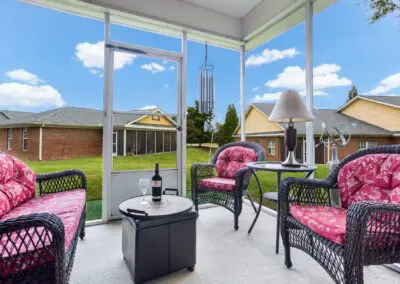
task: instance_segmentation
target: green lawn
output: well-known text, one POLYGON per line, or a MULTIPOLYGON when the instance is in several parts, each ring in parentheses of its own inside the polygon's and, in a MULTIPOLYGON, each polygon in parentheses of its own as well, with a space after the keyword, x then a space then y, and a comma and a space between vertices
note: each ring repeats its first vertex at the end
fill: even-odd
MULTIPOLYGON (((98 219, 101 218, 101 213, 102 175, 102 161, 101 157, 91 157, 89 158, 78 158, 69 160, 32 162, 28 160, 28 165, 32 167, 36 173, 45 173, 62 170, 71 169, 79 169, 85 172, 88 180, 88 197, 87 212, 88 220, 98 219)), ((176 153, 164 153, 162 154, 152 154, 139 156, 123 157, 114 157, 114 170, 150 169, 153 168, 155 161, 160 163, 161 168, 172 168, 176 167, 176 153)), ((195 148, 188 148, 187 155, 187 189, 190 190, 190 167, 192 163, 199 162, 207 162, 209 159, 209 152, 207 149, 195 148)), ((276 180, 276 175, 273 173, 259 173, 260 181, 264 191, 275 191, 277 187, 276 180)), ((249 190, 253 199, 258 200, 258 190, 256 186, 256 182, 252 179, 249 190)), ((317 178, 323 178, 328 174, 328 169, 324 166, 319 166, 316 175, 317 178)), ((302 176, 301 174, 296 176, 302 176)), ((284 175, 286 178, 288 175, 284 175)))

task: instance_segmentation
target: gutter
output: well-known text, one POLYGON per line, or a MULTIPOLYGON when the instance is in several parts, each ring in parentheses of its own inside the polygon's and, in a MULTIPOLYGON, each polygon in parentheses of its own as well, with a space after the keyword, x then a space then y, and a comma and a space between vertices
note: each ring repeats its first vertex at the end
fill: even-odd
POLYGON ((42 162, 42 158, 43 142, 43 130, 44 124, 40 126, 39 131, 39 158, 38 156, 40 162, 41 160, 42 162))

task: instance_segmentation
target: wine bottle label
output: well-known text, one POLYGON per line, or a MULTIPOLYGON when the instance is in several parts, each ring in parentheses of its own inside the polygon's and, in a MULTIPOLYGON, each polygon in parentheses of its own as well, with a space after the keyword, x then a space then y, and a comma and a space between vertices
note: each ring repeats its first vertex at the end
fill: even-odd
POLYGON ((161 187, 161 181, 152 181, 152 187, 161 187))

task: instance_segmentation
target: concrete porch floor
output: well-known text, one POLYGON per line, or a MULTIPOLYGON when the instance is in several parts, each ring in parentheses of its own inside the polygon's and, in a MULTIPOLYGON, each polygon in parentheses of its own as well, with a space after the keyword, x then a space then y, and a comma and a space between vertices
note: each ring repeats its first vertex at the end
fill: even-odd
MULTIPOLYGON (((220 207, 214 207, 200 210, 200 215, 197 225, 197 263, 194 273, 183 270, 154 280, 149 283, 308 283, 334 283, 327 273, 312 259, 306 254, 296 249, 292 249, 292 256, 293 268, 289 270, 285 266, 282 246, 278 255, 274 254, 276 218, 269 214, 262 212, 250 236, 246 233, 255 215, 250 206, 244 205, 243 212, 240 217, 239 223, 240 229, 236 232, 233 228, 233 215, 225 209, 220 207)), ((108 283, 133 283, 122 256, 121 247, 121 221, 115 221, 105 225, 87 227, 85 240, 79 241, 74 266, 71 277, 71 283, 108 283)), ((370 266, 364 268, 365 276, 365 283, 400 283, 400 275, 382 266, 370 266)))

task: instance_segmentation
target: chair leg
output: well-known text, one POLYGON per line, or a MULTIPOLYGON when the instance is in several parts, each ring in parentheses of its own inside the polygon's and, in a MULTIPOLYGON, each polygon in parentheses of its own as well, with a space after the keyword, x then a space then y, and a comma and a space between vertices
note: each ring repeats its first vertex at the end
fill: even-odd
POLYGON ((240 215, 235 212, 234 215, 234 229, 237 231, 239 227, 238 222, 239 216, 240 215))
POLYGON ((85 236, 85 227, 84 225, 81 229, 80 233, 79 234, 80 239, 83 240, 85 236))
POLYGON ((286 224, 285 216, 281 216, 281 221, 280 219, 281 225, 281 232, 282 242, 284 247, 285 259, 285 265, 288 267, 286 268, 291 268, 292 266, 290 251, 289 237, 289 233, 287 229, 286 224))

